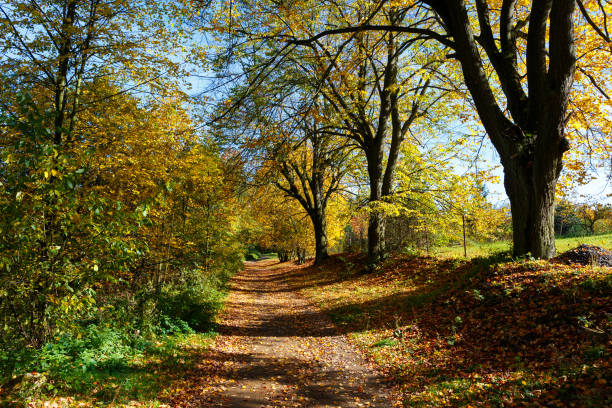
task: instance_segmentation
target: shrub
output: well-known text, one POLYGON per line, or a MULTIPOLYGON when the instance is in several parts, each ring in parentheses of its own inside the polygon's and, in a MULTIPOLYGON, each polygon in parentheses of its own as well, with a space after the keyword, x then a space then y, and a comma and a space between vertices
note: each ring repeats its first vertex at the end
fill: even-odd
POLYGON ((209 331, 212 327, 214 317, 221 307, 224 293, 222 288, 225 280, 222 276, 204 275, 201 270, 185 270, 179 280, 162 288, 158 301, 158 307, 161 314, 161 327, 168 332, 186 332, 185 324, 193 330, 201 332, 209 331))

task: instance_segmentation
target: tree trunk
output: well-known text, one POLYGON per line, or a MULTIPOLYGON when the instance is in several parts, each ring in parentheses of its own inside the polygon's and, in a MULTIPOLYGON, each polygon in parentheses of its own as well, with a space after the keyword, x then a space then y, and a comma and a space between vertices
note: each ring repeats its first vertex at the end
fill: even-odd
POLYGON ((563 153, 569 149, 569 142, 564 136, 564 128, 567 117, 567 106, 576 68, 576 57, 574 41, 574 0, 554 1, 533 1, 530 13, 525 55, 527 93, 525 91, 517 61, 517 35, 512 35, 513 19, 519 23, 511 2, 505 2, 499 38, 494 36, 487 3, 483 0, 475 2, 480 32, 477 38, 472 31, 472 18, 469 14, 465 1, 443 0, 425 0, 443 20, 446 31, 453 38, 456 55, 461 64, 465 84, 469 90, 483 125, 501 159, 505 174, 505 188, 510 200, 513 222, 514 255, 524 255, 530 252, 533 257, 546 258, 554 257, 554 190, 561 170, 563 153), (483 50, 494 69, 507 102, 505 110, 500 107, 489 80, 490 75, 485 70, 482 55, 483 50))
POLYGON ((321 209, 318 211, 314 211, 311 216, 312 221, 315 235, 315 265, 321 264, 324 260, 328 258, 328 242, 326 225, 325 212, 321 209))
POLYGON ((385 230, 384 215, 379 208, 376 207, 377 203, 383 198, 383 157, 384 151, 380 142, 381 138, 372 145, 367 153, 367 157, 368 173, 370 185, 370 203, 374 206, 371 210, 368 228, 368 261, 371 265, 378 263, 385 258, 385 249, 384 234, 385 230))
POLYGON ((384 238, 385 232, 385 217, 380 211, 374 210, 370 215, 368 229, 368 262, 371 264, 376 264, 380 262, 384 259, 386 253, 385 248, 385 242, 384 238))
POLYGON ((63 140, 64 130, 63 128, 64 124, 68 87, 68 78, 70 66, 70 59, 72 51, 72 38, 75 21, 77 1, 69 1, 64 7, 63 16, 59 41, 58 60, 58 69, 56 77, 55 100, 55 144, 61 144, 63 140))
POLYGON ((539 169, 531 162, 526 163, 516 160, 510 160, 504 163, 505 178, 504 182, 506 191, 510 200, 512 216, 513 234, 513 256, 523 256, 529 254, 537 258, 550 258, 555 256, 554 213, 555 208, 554 203, 555 187, 561 167, 561 156, 557 158, 547 165, 548 169, 539 169))
POLYGON ((462 221, 463 237, 463 241, 464 257, 467 257, 467 253, 466 236, 466 229, 465 216, 465 212, 462 212, 462 221))
POLYGON ((366 240, 364 237, 363 230, 360 231, 359 244, 360 252, 363 253, 367 252, 366 251, 366 240))
POLYGON ((296 249, 297 263, 299 265, 301 265, 305 263, 306 259, 306 249, 298 246, 296 249))

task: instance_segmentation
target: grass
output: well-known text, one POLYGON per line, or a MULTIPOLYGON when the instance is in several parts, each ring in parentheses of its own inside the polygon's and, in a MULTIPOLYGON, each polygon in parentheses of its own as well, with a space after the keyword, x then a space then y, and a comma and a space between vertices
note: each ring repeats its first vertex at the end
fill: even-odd
POLYGON ((380 340, 379 340, 370 346, 373 348, 388 347, 397 345, 397 340, 392 338, 384 338, 380 340))
MULTIPOLYGON (((557 252, 561 253, 574 248, 582 244, 596 245, 608 249, 612 249, 612 233, 580 237, 556 238, 556 244, 557 252)), ((467 250, 468 258, 487 256, 497 252, 508 251, 512 248, 510 241, 502 241, 487 243, 481 243, 472 241, 468 241, 467 246, 467 250)), ((463 257, 463 246, 458 245, 456 246, 443 247, 433 250, 434 254, 441 257, 463 257)))
MULTIPOLYGON (((513 261, 503 254, 469 260, 455 258, 423 257, 398 257, 387 260, 376 272, 362 274, 364 260, 360 255, 333 257, 325 266, 304 268, 296 277, 304 295, 318 304, 364 353, 376 361, 389 380, 399 387, 398 405, 409 407, 427 407, 524 406, 595 407, 612 405, 612 344, 609 340, 612 330, 612 318, 609 307, 612 297, 612 268, 562 265, 544 261, 513 261)), ((566 240, 563 245, 574 245, 566 240)))
POLYGON ((248 261, 256 261, 260 259, 262 255, 257 249, 249 249, 246 255, 245 256, 245 260, 248 261))
POLYGON ((274 259, 278 257, 277 253, 273 252, 268 252, 262 253, 256 249, 249 249, 246 255, 245 256, 245 260, 248 261, 257 261, 267 259, 274 259))
POLYGON ((608 249, 612 249, 612 233, 605 234, 601 234, 589 236, 581 237, 561 238, 556 240, 556 244, 558 252, 561 253, 574 248, 582 244, 586 244, 599 246, 608 249))

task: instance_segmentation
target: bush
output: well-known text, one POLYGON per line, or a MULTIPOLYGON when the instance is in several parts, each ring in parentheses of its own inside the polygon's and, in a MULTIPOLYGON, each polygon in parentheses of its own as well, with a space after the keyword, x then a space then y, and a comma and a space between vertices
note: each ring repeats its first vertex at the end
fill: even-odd
POLYGON ((260 259, 262 255, 257 249, 249 249, 249 250, 245 256, 245 259, 248 261, 256 261, 260 259))
POLYGON ((131 357, 137 352, 132 346, 130 335, 115 328, 90 325, 86 329, 83 335, 69 335, 65 334, 56 338, 56 342, 48 343, 36 353, 36 361, 32 362, 31 371, 46 371, 58 373, 69 372, 76 368, 83 372, 99 369, 113 370, 125 366, 126 357, 131 357))
POLYGON ((158 305, 161 316, 160 326, 166 333, 187 332, 191 329, 200 332, 207 332, 213 327, 214 317, 221 308, 224 295, 223 287, 227 279, 225 276, 209 275, 204 275, 201 270, 184 270, 180 278, 175 282, 162 288, 158 301, 158 305))
POLYGON ((126 368, 126 363, 143 351, 134 346, 139 343, 125 331, 121 331, 116 328, 94 325, 89 325, 83 332, 76 335, 70 334, 62 334, 38 349, 27 349, 17 352, 0 354, 0 365, 4 368, 0 382, 7 383, 14 376, 21 376, 27 373, 44 373, 51 381, 43 387, 41 391, 59 388, 79 391, 91 385, 84 374, 89 372, 98 371, 112 372, 126 368))
POLYGON ((98 294, 99 300, 104 306, 89 314, 89 318, 81 321, 78 327, 57 335, 39 348, 11 347, 7 344, 0 349, 0 384, 8 383, 13 377, 33 372, 44 373, 59 388, 80 392, 92 386, 86 382, 85 373, 98 372, 110 373, 127 369, 129 362, 146 352, 157 339, 166 341, 168 335, 181 333, 210 332, 214 326, 214 318, 221 308, 225 292, 225 285, 229 278, 241 264, 240 253, 235 257, 230 256, 216 268, 207 272, 200 268, 184 268, 157 288, 150 286, 136 294, 114 288, 107 295, 98 294))

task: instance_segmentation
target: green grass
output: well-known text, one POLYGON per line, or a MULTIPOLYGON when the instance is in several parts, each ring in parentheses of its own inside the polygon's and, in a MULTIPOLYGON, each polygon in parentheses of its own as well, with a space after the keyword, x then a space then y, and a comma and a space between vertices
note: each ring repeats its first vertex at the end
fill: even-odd
POLYGON ((399 342, 395 339, 391 338, 384 338, 380 340, 371 345, 372 348, 388 347, 392 347, 397 345, 398 343, 399 342))
MULTIPOLYGON (((589 236, 565 238, 556 238, 556 244, 557 252, 561 253, 574 248, 582 244, 596 245, 608 249, 612 249, 612 233, 608 233, 589 236)), ((502 241, 487 243, 481 243, 468 241, 467 250, 468 258, 486 256, 493 253, 511 250, 511 241, 502 241)), ((459 245, 438 248, 433 252, 437 255, 443 257, 463 257, 463 246, 459 245)))
POLYGON ((581 244, 586 244, 599 246, 608 249, 612 249, 612 232, 607 234, 600 234, 591 236, 579 237, 565 238, 561 238, 556 240, 557 251, 561 253, 576 247, 581 244))
MULTIPOLYGON (((172 385, 190 373, 201 359, 202 355, 214 340, 215 332, 191 334, 178 334, 166 336, 155 342, 148 345, 141 353, 125 354, 122 360, 117 360, 109 364, 86 367, 76 359, 64 355, 65 364, 53 364, 41 371, 34 372, 41 380, 41 385, 34 387, 30 383, 19 384, 14 388, 6 390, 7 394, 0 397, 0 406, 25 406, 28 402, 38 407, 45 401, 59 402, 68 397, 73 399, 74 405, 85 406, 93 406, 99 403, 110 406, 121 406, 133 401, 149 406, 157 406, 161 404, 158 397, 165 392, 170 392, 172 385)), ((48 357, 43 353, 39 352, 44 357, 48 357)))
POLYGON ((245 256, 245 260, 248 261, 257 261, 263 255, 256 249, 250 249, 245 256))
POLYGON ((278 257, 277 253, 273 252, 268 252, 262 253, 256 249, 250 249, 245 256, 245 260, 248 261, 257 261, 263 259, 274 259, 278 257))

